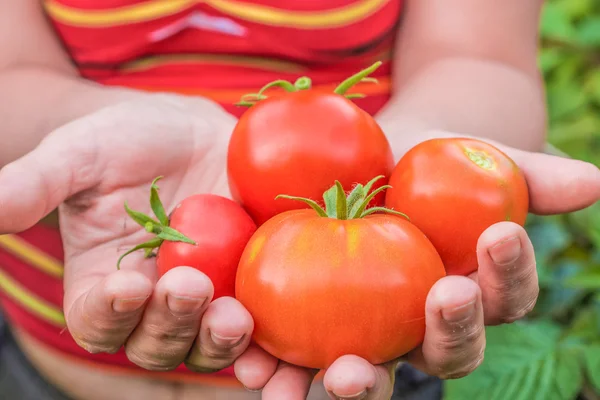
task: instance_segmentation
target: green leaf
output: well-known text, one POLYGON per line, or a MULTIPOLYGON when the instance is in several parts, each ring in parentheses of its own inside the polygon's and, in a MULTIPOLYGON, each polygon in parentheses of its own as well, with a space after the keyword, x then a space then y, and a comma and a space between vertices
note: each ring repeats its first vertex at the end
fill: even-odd
MULTIPOLYGON (((120 264, 123 258, 128 255, 136 251, 143 249, 147 250, 151 250, 157 248, 162 244, 163 240, 157 237, 156 237, 148 241, 140 244, 127 251, 118 258, 117 263, 117 269, 120 269, 120 264)), ((148 251, 144 251, 147 258, 148 251)))
POLYGON ((571 21, 585 16, 592 12, 593 12, 594 4, 595 0, 552 0, 560 9, 564 13, 568 16, 571 21))
POLYGON ((336 186, 333 186, 325 192, 324 191, 323 198, 326 212, 328 217, 334 218, 336 214, 336 206, 337 190, 336 186))
POLYGON ((542 37, 556 39, 564 40, 569 42, 572 41, 575 37, 576 32, 572 22, 567 15, 556 3, 546 2, 543 8, 540 26, 540 33, 542 37))
POLYGON ((555 48, 544 48, 539 51, 538 57, 538 64, 541 69, 544 73, 548 73, 561 63, 563 55, 559 49, 555 48))
MULTIPOLYGON (((585 80, 584 87, 586 92, 594 102, 598 105, 600 105, 600 69, 596 69, 589 72, 585 80)), ((600 130, 596 129, 596 134, 600 134, 600 130)), ((595 116, 598 116, 597 113, 594 113, 595 116)), ((595 126, 598 128, 598 125, 595 126)))
POLYGON ((327 214, 317 202, 311 199, 304 198, 295 196, 283 195, 278 195, 274 198, 279 199, 285 199, 304 202, 306 204, 312 208, 320 217, 327 217, 327 214))
POLYGON ((595 289, 600 290, 600 267, 596 266, 588 267, 588 270, 583 271, 570 278, 565 281, 565 285, 569 287, 587 289, 595 289))
POLYGON ((337 218, 341 220, 345 220, 348 218, 347 199, 346 194, 343 187, 340 182, 336 180, 335 182, 335 186, 337 189, 336 193, 337 195, 336 203, 337 207, 337 218))
MULTIPOLYGON (((558 78, 548 85, 547 95, 548 109, 551 121, 555 121, 583 110, 587 103, 587 99, 585 93, 575 79, 569 76, 566 80, 561 82, 558 78)), ((563 70, 565 75, 568 73, 565 66, 559 67, 563 70)))
POLYGON ((196 242, 174 229, 169 227, 163 226, 157 234, 158 237, 165 240, 180 242, 183 242, 195 245, 196 242))
POLYGON ((600 15, 593 15, 587 18, 578 26, 576 35, 578 43, 579 43, 585 46, 600 46, 600 15))
POLYGON ((541 316, 557 318, 563 318, 567 316, 572 312, 573 308, 577 307, 582 298, 586 295, 585 291, 575 288, 566 287, 563 281, 581 272, 585 267, 582 263, 569 259, 564 259, 545 267, 544 279, 540 279, 540 294, 535 308, 532 313, 533 316, 541 316))
POLYGON ((567 248, 571 243, 572 239, 568 231, 558 218, 553 216, 538 217, 532 216, 531 222, 526 227, 527 232, 533 245, 535 250, 536 260, 539 263, 547 263, 553 256, 567 248))
POLYGON ((349 212, 350 215, 354 215, 355 208, 359 206, 356 206, 363 200, 366 195, 366 191, 362 184, 357 184, 354 188, 350 193, 347 200, 349 212))
POLYGON ((169 225, 169 219, 166 213, 162 203, 159 197, 158 192, 159 189, 155 182, 163 178, 160 176, 155 178, 151 185, 151 190, 150 201, 151 207, 154 213, 162 225, 167 226, 169 225))
POLYGON ((600 303, 595 304, 593 303, 582 310, 576 315, 574 320, 565 332, 565 336, 569 338, 575 338, 587 344, 597 342, 600 346, 600 303))
POLYGON ((510 400, 555 400, 571 400, 577 391, 582 381, 582 370, 579 366, 579 359, 573 350, 561 348, 559 340, 561 332, 560 326, 549 322, 539 321, 535 323, 516 322, 512 324, 490 327, 486 330, 487 342, 484 361, 480 367, 470 375, 464 378, 445 382, 445 400, 479 399, 510 400))
POLYGON ((127 202, 125 202, 124 207, 128 215, 137 223, 141 226, 145 228, 145 227, 147 223, 151 223, 155 225, 159 225, 159 222, 147 215, 140 212, 135 211, 129 208, 127 202))
POLYGON ((569 214, 569 219, 572 223, 574 227, 578 229, 584 235, 584 239, 594 244, 595 247, 600 249, 600 202, 585 209, 569 214))
POLYGON ((591 346, 587 348, 584 354, 584 360, 586 371, 586 375, 589 381, 596 391, 600 394, 600 344, 595 346, 591 346))

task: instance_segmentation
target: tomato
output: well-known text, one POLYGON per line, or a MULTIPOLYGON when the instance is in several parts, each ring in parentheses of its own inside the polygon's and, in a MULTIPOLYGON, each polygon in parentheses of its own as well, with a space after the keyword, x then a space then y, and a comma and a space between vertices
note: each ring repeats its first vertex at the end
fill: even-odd
MULTIPOLYGON (((347 198, 341 192, 341 201, 336 199, 336 192, 328 191, 326 212, 316 204, 310 204, 314 209, 289 210, 275 216, 259 227, 248 243, 239 264, 236 283, 236 297, 253 316, 255 327, 252 339, 266 351, 283 361, 308 368, 325 369, 340 356, 347 354, 359 355, 375 365, 400 357, 423 342, 425 329, 425 300, 433 284, 445 275, 443 264, 435 249, 424 234, 402 216, 382 212, 381 207, 361 210, 356 206, 351 207, 352 193, 347 198)), ((354 204, 365 204, 370 200, 364 196, 365 191, 354 204)))
POLYGON ((125 253, 122 257, 138 249, 146 249, 146 255, 150 256, 153 249, 158 248, 156 257, 157 273, 159 278, 171 269, 181 266, 193 267, 207 275, 212 281, 214 288, 213 300, 223 296, 234 296, 237 266, 247 242, 256 230, 257 226, 252 219, 239 204, 227 198, 212 194, 197 194, 186 198, 177 205, 168 218, 158 197, 155 181, 152 186, 152 194, 151 201, 157 220, 131 210, 126 205, 126 210, 132 217, 149 231, 155 233, 157 237, 125 253))
POLYGON ((496 147, 478 140, 465 138, 446 138, 424 141, 408 151, 396 165, 388 183, 393 187, 386 191, 386 207, 408 214, 412 223, 424 232, 439 252, 449 275, 468 275, 478 269, 476 247, 480 235, 491 225, 503 221, 511 221, 523 226, 528 212, 529 195, 525 177, 514 161, 496 147))
MULTIPOLYGON (((376 67, 378 62, 375 66, 358 74, 341 84, 335 92, 326 92, 310 88, 310 80, 306 77, 300 78, 295 85, 284 81, 277 81, 264 88, 281 85, 289 92, 275 94, 254 104, 241 117, 235 127, 228 147, 228 182, 233 198, 241 204, 259 225, 275 215, 286 210, 308 208, 304 203, 285 200, 275 201, 275 197, 282 193, 318 200, 324 191, 330 187, 337 178, 345 187, 357 183, 366 184, 372 176, 383 175, 388 178, 394 165, 393 154, 387 138, 373 117, 353 103, 344 92, 376 67)), ((383 205, 384 195, 375 198, 372 205, 383 205)), ((387 178, 378 183, 378 187, 384 184, 387 178)))

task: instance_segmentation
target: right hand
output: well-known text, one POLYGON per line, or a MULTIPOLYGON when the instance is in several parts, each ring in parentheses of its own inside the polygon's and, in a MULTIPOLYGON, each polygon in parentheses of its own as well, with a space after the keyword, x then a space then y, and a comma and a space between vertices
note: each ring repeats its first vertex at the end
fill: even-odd
POLYGON ((125 200, 133 209, 144 210, 149 207, 147 198, 150 182, 161 174, 161 197, 168 213, 180 200, 194 193, 214 193, 229 197, 226 178, 226 160, 227 144, 236 120, 217 105, 207 100, 163 95, 148 95, 140 99, 111 106, 72 122, 53 132, 33 151, 3 168, 0 173, 0 234, 18 232, 28 229, 58 206, 65 257, 64 286, 64 311, 68 329, 77 343, 90 352, 114 353, 124 346, 128 358, 140 367, 150 370, 172 370, 184 362, 192 370, 211 372, 228 367, 248 346, 253 328, 252 318, 242 305, 233 298, 223 297, 212 302, 213 287, 208 277, 197 270, 184 266, 172 270, 157 280, 155 259, 145 259, 141 251, 124 258, 121 270, 116 269, 117 258, 126 250, 144 240, 147 233, 129 219, 124 209, 125 200))

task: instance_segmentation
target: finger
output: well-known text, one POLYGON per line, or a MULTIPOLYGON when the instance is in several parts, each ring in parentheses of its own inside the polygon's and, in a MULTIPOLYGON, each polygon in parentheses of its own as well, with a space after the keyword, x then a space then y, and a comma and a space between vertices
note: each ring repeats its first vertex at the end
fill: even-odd
POLYGON ((478 263, 478 283, 481 289, 485 321, 486 325, 492 325, 510 322, 520 319, 530 312, 535 306, 539 292, 538 279, 535 256, 533 246, 524 229, 519 225, 509 222, 503 222, 492 225, 480 236, 477 247, 478 263))
POLYGON ((204 372, 214 372, 230 366, 248 347, 254 327, 253 320, 249 313, 236 299, 229 297, 221 297, 210 304, 202 319, 200 332, 186 361, 188 368, 195 371, 204 372))
POLYGON ((120 270, 107 276, 89 289, 82 292, 73 301, 69 303, 70 294, 66 295, 65 315, 68 329, 75 341, 82 347, 92 353, 106 352, 113 353, 119 350, 142 317, 144 307, 152 292, 152 283, 146 276, 136 271, 120 270))
POLYGON ((273 376, 276 370, 278 363, 277 359, 256 345, 250 344, 246 351, 234 362, 234 370, 237 378, 245 388, 252 391, 261 390, 273 376))
POLYGON ((0 233, 10 233, 25 230, 32 226, 71 196, 95 185, 99 180, 103 166, 96 162, 96 148, 94 140, 80 140, 86 130, 82 130, 79 135, 71 135, 71 140, 67 143, 63 140, 64 134, 76 129, 81 130, 81 124, 73 123, 53 133, 40 143, 37 148, 21 158, 5 166, 0 172, 0 185, 3 189, 0 193, 0 233))
POLYGON ((332 364, 325 373, 324 380, 324 385, 329 395, 333 399, 346 399, 387 400, 391 398, 393 390, 394 380, 394 375, 393 371, 396 363, 391 363, 387 365, 374 366, 362 358, 352 355, 347 355, 341 357, 332 364))
POLYGON ((262 400, 306 400, 308 394, 313 380, 318 371, 295 366, 284 362, 280 362, 273 377, 269 381, 264 388, 262 392, 262 400))
POLYGON ((458 276, 448 276, 439 280, 431 289, 426 302, 426 334, 421 348, 409 354, 406 358, 416 367, 429 374, 445 379, 452 379, 466 376, 477 368, 483 360, 485 341, 484 321, 480 289, 474 281, 466 277, 458 276))
POLYGON ((537 214, 557 214, 576 211, 592 205, 600 200, 600 169, 591 163, 539 153, 528 153, 520 151, 515 151, 510 153, 525 174, 530 193, 530 210, 537 214))
POLYGON ((125 351, 130 361, 146 370, 170 370, 176 368, 183 362, 190 350, 199 331, 202 314, 211 300, 214 292, 213 286, 209 278, 198 270, 188 267, 179 267, 169 271, 158 281, 151 299, 147 306, 142 319, 125 344, 125 351))

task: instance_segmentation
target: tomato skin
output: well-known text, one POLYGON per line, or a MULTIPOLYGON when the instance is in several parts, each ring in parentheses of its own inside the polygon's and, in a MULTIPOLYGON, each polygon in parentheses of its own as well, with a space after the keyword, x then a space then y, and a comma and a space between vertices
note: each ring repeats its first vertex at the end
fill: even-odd
POLYGON ((395 167, 389 182, 392 187, 386 191, 386 207, 405 213, 416 226, 423 231, 435 246, 444 262, 448 275, 467 275, 477 270, 478 266, 476 248, 479 237, 489 226, 502 221, 511 221, 523 226, 526 220, 529 204, 528 187, 524 176, 514 161, 494 146, 478 140, 463 138, 446 138, 425 141, 411 149, 403 156, 395 167), (479 166, 469 158, 467 151, 483 153, 485 158, 479 159, 487 169, 479 166))
POLYGON ((253 316, 255 324, 253 338, 257 344, 277 358, 293 364, 311 368, 325 369, 339 357, 346 354, 357 355, 374 364, 386 362, 402 355, 421 344, 425 331, 425 300, 434 283, 445 275, 443 264, 433 246, 419 230, 402 217, 383 214, 373 214, 360 219, 343 220, 319 217, 313 210, 293 210, 279 214, 261 226, 250 240, 240 260, 236 284, 236 297, 253 316))
MULTIPOLYGON (((386 176, 374 188, 385 185, 394 165, 393 153, 385 134, 371 116, 343 96, 311 89, 276 96, 260 101, 242 115, 231 136, 228 152, 228 178, 230 190, 234 199, 242 204, 259 226, 273 216, 287 210, 308 208, 305 204, 285 199, 274 199, 279 194, 306 197, 320 202, 323 193, 338 179, 345 188, 357 183, 364 184, 376 175, 386 176)), ((383 205, 384 194, 376 196, 370 206, 383 205)))
POLYGON ((197 194, 184 199, 174 210, 170 217, 170 227, 185 235, 196 242, 196 245, 165 240, 160 246, 157 256, 157 265, 159 278, 169 270, 181 266, 187 266, 195 268, 206 274, 213 281, 214 291, 213 300, 223 296, 235 296, 235 279, 238 263, 245 246, 256 229, 256 225, 248 214, 235 202, 227 198, 212 194, 197 194))

